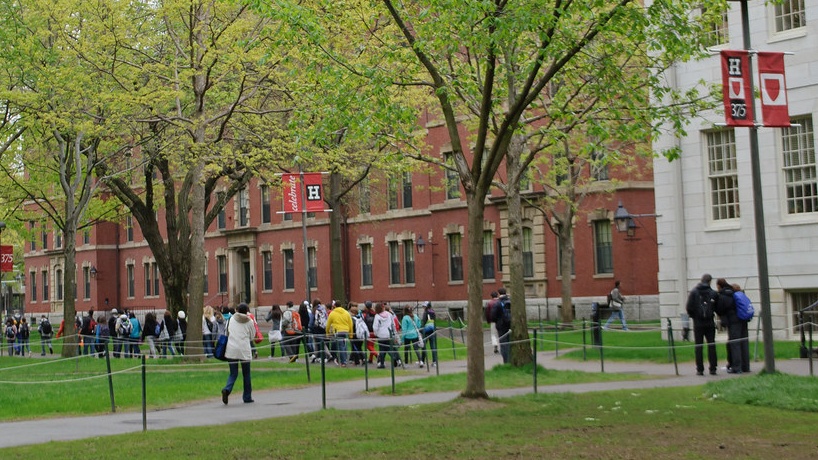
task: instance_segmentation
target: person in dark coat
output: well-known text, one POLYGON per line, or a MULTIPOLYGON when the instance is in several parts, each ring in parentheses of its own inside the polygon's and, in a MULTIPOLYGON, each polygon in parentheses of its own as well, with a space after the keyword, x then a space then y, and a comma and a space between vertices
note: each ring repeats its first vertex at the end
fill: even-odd
POLYGON ((715 309, 721 318, 728 331, 728 364, 727 373, 742 374, 742 325, 743 321, 739 320, 736 311, 735 302, 733 297, 734 293, 732 286, 723 278, 717 279, 718 297, 715 309))
POLYGON ((714 314, 715 302, 718 295, 710 286, 712 276, 704 273, 701 280, 689 294, 686 306, 686 311, 693 322, 694 330, 695 355, 697 375, 704 375, 703 352, 703 342, 707 340, 707 345, 709 365, 709 371, 712 376, 717 374, 717 358, 715 342, 715 329, 714 314), (709 314, 703 314, 703 305, 709 305, 709 314))

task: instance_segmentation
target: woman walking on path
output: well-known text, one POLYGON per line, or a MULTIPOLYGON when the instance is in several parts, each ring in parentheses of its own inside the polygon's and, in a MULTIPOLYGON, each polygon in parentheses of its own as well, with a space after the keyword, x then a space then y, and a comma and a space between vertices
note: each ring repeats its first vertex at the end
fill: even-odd
POLYGON ((238 368, 240 363, 243 379, 243 402, 248 403, 255 402, 252 398, 251 370, 250 366, 252 358, 251 342, 256 334, 255 322, 248 316, 249 310, 247 304, 241 303, 228 322, 226 332, 228 339, 225 356, 229 364, 229 375, 225 387, 221 390, 222 402, 228 405, 228 398, 238 377, 238 368))
POLYGON ((410 347, 413 349, 417 358, 417 363, 421 368, 424 365, 420 351, 419 341, 420 333, 420 321, 415 315, 412 307, 408 305, 404 307, 404 315, 401 321, 401 329, 403 333, 404 355, 404 362, 409 363, 410 355, 410 347))
POLYGON ((159 333, 158 329, 159 325, 156 316, 154 312, 148 312, 145 316, 144 326, 142 336, 142 340, 147 343, 149 350, 149 358, 156 358, 157 354, 156 345, 156 340, 159 333))

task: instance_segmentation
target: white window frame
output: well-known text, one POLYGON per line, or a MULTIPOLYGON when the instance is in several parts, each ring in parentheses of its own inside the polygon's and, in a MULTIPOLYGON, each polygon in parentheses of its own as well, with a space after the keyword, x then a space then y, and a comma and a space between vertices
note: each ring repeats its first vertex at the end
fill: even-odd
POLYGON ((782 214, 787 221, 814 221, 818 219, 818 167, 816 160, 816 142, 813 119, 811 115, 792 117, 791 123, 801 125, 778 130, 778 141, 779 161, 781 162, 782 214), (812 188, 811 196, 802 197, 797 200, 792 199, 790 191, 794 187, 802 190, 812 188), (805 211, 793 212, 790 205, 791 201, 795 204, 800 203, 805 211))
POLYGON ((735 130, 730 128, 703 132, 704 136, 704 162, 706 181, 708 222, 716 224, 738 222, 741 216, 735 130))

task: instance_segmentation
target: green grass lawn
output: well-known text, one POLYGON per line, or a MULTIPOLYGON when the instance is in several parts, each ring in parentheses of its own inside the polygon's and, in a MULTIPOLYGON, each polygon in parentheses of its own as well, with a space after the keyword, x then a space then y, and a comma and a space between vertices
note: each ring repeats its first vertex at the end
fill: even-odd
MULTIPOLYGON (((344 459, 429 459, 521 458, 588 459, 702 459, 771 458, 802 459, 815 458, 814 412, 753 405, 718 396, 723 393, 736 393, 745 401, 751 392, 774 390, 780 385, 775 376, 754 376, 717 382, 726 386, 717 390, 707 386, 639 390, 625 390, 580 394, 538 394, 491 400, 457 400, 446 403, 356 411, 328 410, 302 415, 210 427, 180 428, 65 442, 0 449, 0 459, 40 459, 135 458, 146 459, 183 458, 210 459, 321 458, 344 459), (756 390, 731 388, 737 382, 770 380, 771 384, 755 385, 756 390)), ((798 377, 806 382, 797 394, 811 397, 816 394, 816 379, 798 377)))

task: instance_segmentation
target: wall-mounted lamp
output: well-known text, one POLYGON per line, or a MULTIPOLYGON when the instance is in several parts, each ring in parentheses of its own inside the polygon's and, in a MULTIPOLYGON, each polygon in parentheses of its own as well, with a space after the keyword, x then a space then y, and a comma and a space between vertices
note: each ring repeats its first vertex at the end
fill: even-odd
POLYGON ((659 217, 659 214, 630 214, 620 201, 614 215, 614 219, 616 227, 619 232, 626 232, 628 237, 634 236, 637 226, 634 218, 645 217, 659 217))
POLYGON ((94 278, 97 276, 98 271, 95 266, 92 266, 89 272, 91 277, 94 278))
POLYGON ((418 238, 416 244, 417 249, 418 253, 424 253, 426 244, 426 241, 421 237, 423 236, 418 236, 418 238))

